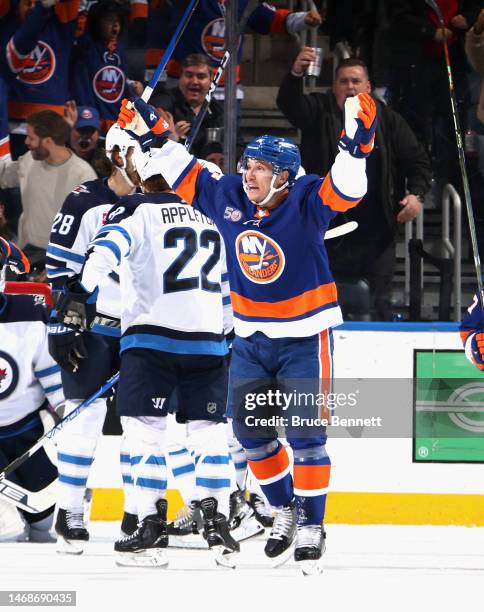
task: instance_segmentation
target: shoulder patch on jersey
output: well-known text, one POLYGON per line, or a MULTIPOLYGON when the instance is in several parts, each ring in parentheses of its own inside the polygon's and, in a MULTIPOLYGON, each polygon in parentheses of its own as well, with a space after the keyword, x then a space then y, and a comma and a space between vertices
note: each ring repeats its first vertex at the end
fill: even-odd
POLYGON ((282 249, 276 241, 261 233, 255 230, 247 230, 238 235, 235 246, 237 260, 244 275, 253 282, 259 284, 266 284, 271 283, 278 279, 284 270, 285 264, 285 257, 282 249))
POLYGON ((0 350, 0 401, 5 399, 14 392, 17 386, 19 378, 19 370, 18 365, 12 356, 4 351, 0 350))

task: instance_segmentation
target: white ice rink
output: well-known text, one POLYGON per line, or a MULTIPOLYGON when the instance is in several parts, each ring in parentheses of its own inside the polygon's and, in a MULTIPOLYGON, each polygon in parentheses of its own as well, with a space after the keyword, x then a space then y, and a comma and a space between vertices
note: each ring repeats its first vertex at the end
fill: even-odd
POLYGON ((276 570, 269 566, 262 552, 263 541, 260 537, 243 543, 237 570, 216 569, 208 551, 169 549, 170 564, 169 569, 119 568, 113 563, 112 544, 120 524, 99 522, 90 524, 91 540, 82 556, 74 557, 56 554, 54 545, 18 544, 0 544, 0 590, 77 590, 77 607, 55 609, 114 612, 169 611, 275 612, 280 611, 309 612, 372 611, 440 612, 483 609, 484 602, 484 528, 401 526, 361 526, 327 525, 328 539, 324 573, 316 577, 304 577, 292 562, 276 570))

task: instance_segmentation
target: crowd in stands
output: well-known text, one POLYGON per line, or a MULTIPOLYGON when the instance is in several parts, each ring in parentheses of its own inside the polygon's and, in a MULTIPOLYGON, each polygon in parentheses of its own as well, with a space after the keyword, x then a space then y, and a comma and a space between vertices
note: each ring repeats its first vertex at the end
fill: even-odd
MULTIPOLYGON (((236 62, 241 63, 244 32, 289 37, 313 28, 328 38, 330 51, 342 42, 352 55, 335 67, 333 83, 307 92, 306 71, 314 56, 314 49, 304 45, 288 66, 277 93, 277 106, 299 133, 303 165, 307 173, 326 174, 334 160, 343 124, 344 99, 361 92, 373 92, 378 108, 378 126, 375 149, 368 162, 369 189, 364 201, 346 217, 359 223, 358 230, 327 245, 332 267, 345 306, 345 291, 352 292, 351 280, 365 279, 369 285, 374 319, 392 320, 391 292, 399 228, 419 215, 430 187, 450 182, 462 193, 443 42, 447 42, 453 73, 479 241, 484 245, 484 90, 481 83, 484 69, 484 11, 481 0, 437 0, 446 24, 441 28, 435 12, 423 0, 334 0, 296 3, 296 11, 289 11, 287 2, 266 3, 238 0, 239 18, 246 21, 236 62)), ((178 0, 10 0, 0 0, 0 235, 15 239, 33 260, 35 273, 40 280, 51 227, 67 195, 83 182, 103 175, 104 135, 116 119, 122 98, 142 94, 188 3, 178 0)), ((225 46, 224 23, 228 0, 200 0, 150 100, 170 125, 173 139, 184 143, 201 108, 225 46)), ((224 125, 223 80, 191 146, 191 152, 224 168, 223 141, 225 129, 236 130, 239 149, 245 138, 239 125, 224 125)), ((237 67, 237 81, 243 87, 243 80, 237 67)))

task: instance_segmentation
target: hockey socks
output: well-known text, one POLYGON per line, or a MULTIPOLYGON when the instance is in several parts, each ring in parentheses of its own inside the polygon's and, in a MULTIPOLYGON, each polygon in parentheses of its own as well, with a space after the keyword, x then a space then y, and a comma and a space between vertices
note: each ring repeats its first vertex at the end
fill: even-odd
POLYGON ((293 487, 288 454, 285 448, 281 445, 279 441, 275 440, 259 447, 246 449, 247 456, 249 465, 261 488, 264 494, 267 498, 272 507, 277 507, 286 506, 293 500, 293 487))

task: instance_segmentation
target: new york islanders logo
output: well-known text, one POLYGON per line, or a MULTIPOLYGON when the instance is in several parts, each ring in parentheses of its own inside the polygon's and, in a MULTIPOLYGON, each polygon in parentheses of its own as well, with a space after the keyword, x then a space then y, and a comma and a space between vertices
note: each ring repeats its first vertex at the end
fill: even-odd
POLYGON ((0 400, 7 398, 16 389, 19 378, 19 371, 18 366, 14 359, 7 353, 3 351, 0 351, 0 400))
POLYGON ((250 230, 239 234, 236 240, 236 252, 238 261, 242 271, 247 278, 253 282, 259 284, 266 284, 271 283, 278 279, 284 270, 285 264, 285 256, 280 246, 273 240, 258 231, 250 230))
POLYGON ((32 85, 37 85, 45 82, 51 78, 55 71, 56 65, 56 58, 52 47, 43 41, 39 41, 37 45, 26 60, 22 69, 17 78, 22 82, 32 85))
MULTIPOLYGON (((219 18, 208 23, 203 30, 201 37, 201 43, 205 53, 207 55, 213 60, 220 62, 225 52, 225 18, 219 18)), ((239 36, 238 45, 239 47, 241 40, 239 36)))
POLYGON ((116 66, 110 65, 109 66, 105 66, 96 72, 92 80, 93 89, 98 98, 107 103, 113 103, 118 101, 121 97, 123 93, 125 85, 125 76, 122 70, 116 66))

